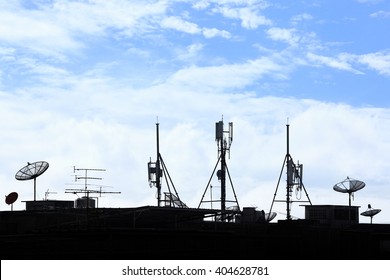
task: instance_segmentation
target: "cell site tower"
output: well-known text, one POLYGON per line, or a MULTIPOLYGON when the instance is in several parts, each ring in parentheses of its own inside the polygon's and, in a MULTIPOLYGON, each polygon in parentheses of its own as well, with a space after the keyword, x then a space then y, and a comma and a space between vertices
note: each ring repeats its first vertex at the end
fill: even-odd
POLYGON ((163 206, 170 207, 189 208, 184 202, 182 202, 176 189, 166 166, 160 152, 159 139, 159 124, 157 121, 156 126, 156 146, 157 150, 155 162, 149 161, 147 166, 148 172, 148 179, 150 188, 156 187, 157 191, 156 197, 157 199, 157 206, 159 207, 163 206), (161 195, 162 187, 162 177, 164 177, 169 192, 164 192, 164 199, 162 199, 162 193, 161 195))
POLYGON ((229 153, 230 158, 230 149, 233 139, 233 123, 231 122, 229 123, 228 130, 224 130, 224 124, 223 119, 216 123, 215 134, 215 141, 217 142, 218 150, 218 159, 211 176, 209 180, 200 202, 198 208, 205 203, 210 203, 212 206, 214 202, 220 203, 220 208, 221 212, 220 217, 221 221, 224 222, 232 215, 236 212, 240 211, 239 205, 232 181, 226 161, 226 154, 229 153), (215 200, 212 196, 212 190, 211 181, 219 164, 220 164, 220 169, 216 172, 218 179, 220 182, 220 187, 221 191, 220 195, 220 199, 215 200), (234 200, 227 200, 226 185, 227 179, 228 177, 234 196, 234 200), (205 200, 205 196, 208 190, 210 188, 210 200, 205 200), (233 205, 227 208, 227 203, 233 203, 233 205))
POLYGON ((286 125, 287 135, 287 152, 284 159, 283 164, 278 181, 273 200, 270 208, 269 215, 271 215, 274 202, 282 202, 286 203, 286 219, 291 220, 292 218, 291 213, 291 209, 292 203, 298 201, 312 204, 304 186, 302 179, 303 175, 303 165, 299 163, 295 164, 291 155, 290 156, 289 141, 289 124, 286 125), (285 166, 287 170, 286 189, 286 200, 276 200, 276 198, 279 186, 283 173, 285 166), (304 191, 308 201, 300 201, 302 189, 304 191), (297 201, 293 200, 292 195, 295 187, 297 201))

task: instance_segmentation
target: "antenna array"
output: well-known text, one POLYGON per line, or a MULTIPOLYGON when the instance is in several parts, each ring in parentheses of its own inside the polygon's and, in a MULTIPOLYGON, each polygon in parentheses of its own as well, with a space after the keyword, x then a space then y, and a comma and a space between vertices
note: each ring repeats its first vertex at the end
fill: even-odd
POLYGON ((303 174, 303 165, 299 163, 295 164, 290 154, 289 147, 289 124, 286 125, 287 133, 287 152, 285 156, 283 164, 278 181, 273 200, 270 209, 269 214, 270 216, 274 202, 286 202, 286 209, 287 213, 286 217, 287 221, 292 219, 291 212, 291 205, 293 201, 292 198, 292 194, 295 187, 296 195, 297 199, 300 200, 301 196, 301 192, 303 189, 305 193, 308 200, 300 202, 307 202, 311 204, 310 198, 307 193, 302 180, 303 174), (283 171, 286 166, 287 170, 286 191, 286 200, 275 200, 283 172, 283 171))
POLYGON ((88 189, 88 180, 101 180, 104 178, 98 177, 94 177, 88 176, 88 172, 93 171, 97 172, 101 172, 106 171, 105 169, 89 168, 76 168, 74 165, 74 173, 76 173, 76 171, 80 171, 85 172, 83 176, 82 176, 75 174, 75 182, 77 182, 80 180, 84 180, 84 189, 67 189, 66 188, 65 193, 71 193, 76 194, 80 193, 84 194, 87 200, 86 202, 86 206, 87 210, 89 208, 90 196, 91 193, 95 193, 99 194, 100 197, 102 193, 119 194, 122 192, 108 192, 100 190, 92 190, 88 189))
POLYGON ((162 202, 165 202, 165 206, 184 208, 189 207, 183 202, 182 202, 176 189, 171 178, 160 152, 159 141, 159 124, 157 121, 156 126, 156 146, 157 150, 155 162, 149 161, 147 167, 148 171, 148 175, 149 187, 157 187, 157 205, 158 207, 162 206, 162 202), (164 175, 168 191, 164 193, 165 196, 163 200, 161 196, 162 184, 161 179, 164 175), (173 194, 172 189, 174 192, 173 194))
POLYGON ((227 209, 226 203, 233 203, 234 205, 228 208, 233 209, 233 212, 238 212, 240 209, 236 194, 233 185, 226 161, 226 154, 228 151, 230 159, 230 149, 233 139, 233 123, 231 122, 229 123, 228 130, 224 130, 224 125, 223 120, 216 123, 215 134, 216 135, 215 139, 217 143, 218 151, 218 159, 214 169, 209 180, 200 202, 198 208, 204 203, 211 203, 211 208, 214 202, 220 202, 221 216, 221 221, 227 221, 227 209), (218 166, 220 163, 220 168, 217 172, 217 177, 220 182, 221 194, 220 200, 213 200, 212 195, 212 190, 211 181, 216 170, 218 166), (231 185, 235 200, 226 200, 226 181, 227 177, 226 174, 228 175, 229 181, 231 185), (205 195, 209 188, 210 186, 210 200, 204 200, 205 195))

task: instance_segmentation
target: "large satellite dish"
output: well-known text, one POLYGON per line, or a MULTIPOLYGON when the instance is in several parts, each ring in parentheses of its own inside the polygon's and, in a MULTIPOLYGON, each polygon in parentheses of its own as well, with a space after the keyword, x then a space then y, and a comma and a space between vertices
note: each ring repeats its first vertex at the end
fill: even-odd
POLYGON ((348 193, 349 197, 349 206, 351 206, 351 196, 353 196, 353 193, 365 187, 365 183, 364 182, 347 177, 344 181, 340 182, 335 185, 334 185, 333 189, 338 192, 344 193, 348 193))
POLYGON ((47 162, 43 161, 36 161, 38 162, 30 163, 28 162, 26 166, 22 168, 16 173, 15 178, 18 180, 29 180, 33 179, 34 181, 34 202, 36 199, 36 178, 41 175, 48 169, 49 165, 47 162))
POLYGON ((368 204, 368 209, 366 211, 361 213, 362 216, 370 217, 371 219, 371 223, 372 225, 372 220, 373 216, 374 216, 380 212, 381 212, 381 209, 376 209, 372 208, 370 204, 368 204))

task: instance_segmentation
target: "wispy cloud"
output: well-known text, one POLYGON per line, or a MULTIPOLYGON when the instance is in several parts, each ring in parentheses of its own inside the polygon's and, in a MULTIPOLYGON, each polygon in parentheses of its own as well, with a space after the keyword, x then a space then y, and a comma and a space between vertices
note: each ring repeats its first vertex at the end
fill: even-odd
POLYGON ((219 12, 225 17, 233 19, 237 19, 241 21, 241 26, 248 29, 255 29, 263 25, 267 26, 272 24, 271 20, 260 14, 260 11, 266 7, 262 5, 255 5, 247 7, 235 7, 227 5, 222 5, 213 9, 215 12, 219 12))
POLYGON ((365 65, 369 68, 377 71, 381 74, 386 76, 390 76, 390 51, 382 51, 384 52, 380 52, 372 53, 356 56, 358 62, 364 65, 365 65))
POLYGON ((299 23, 300 22, 305 21, 309 21, 313 19, 314 17, 311 15, 307 13, 304 13, 296 15, 291 18, 291 21, 294 25, 299 23))
POLYGON ((352 66, 348 61, 349 60, 349 56, 341 55, 339 57, 335 58, 318 55, 311 53, 307 53, 307 58, 311 61, 320 65, 324 65, 330 67, 340 70, 348 71, 357 74, 363 74, 362 72, 355 69, 352 66))
POLYGON ((267 34, 269 38, 276 41, 280 41, 288 44, 292 46, 297 46, 301 38, 297 33, 297 30, 292 28, 288 29, 286 28, 272 27, 267 30, 267 34))
POLYGON ((307 57, 310 61, 330 67, 341 70, 349 71, 356 74, 363 74, 362 70, 358 70, 358 68, 366 67, 366 68, 377 71, 380 75, 389 76, 390 74, 390 53, 386 51, 378 52, 358 55, 354 54, 344 53, 340 54, 336 57, 330 57, 319 55, 312 53, 308 53, 307 57))
POLYGON ((385 0, 356 0, 357 2, 367 4, 377 4, 384 1, 385 0))
POLYGON ((252 84, 263 76, 268 75, 272 76, 278 79, 285 79, 286 75, 287 67, 280 65, 271 59, 266 57, 265 57, 254 60, 248 61, 246 63, 236 64, 229 64, 216 66, 200 67, 191 67, 179 70, 169 79, 169 82, 179 85, 192 88, 205 89, 205 90, 216 89, 220 90, 225 89, 243 88, 244 87, 252 84))
POLYGON ((385 11, 381 10, 370 14, 370 17, 375 18, 390 18, 390 13, 389 11, 385 11))
POLYGON ((217 37, 230 38, 231 34, 227 31, 221 30, 219 30, 215 28, 207 28, 203 27, 203 28, 200 27, 195 23, 190 22, 182 19, 183 18, 172 16, 171 16, 164 18, 161 22, 161 26, 164 28, 169 28, 174 29, 181 32, 192 34, 201 34, 205 36, 203 37, 210 38, 217 37))

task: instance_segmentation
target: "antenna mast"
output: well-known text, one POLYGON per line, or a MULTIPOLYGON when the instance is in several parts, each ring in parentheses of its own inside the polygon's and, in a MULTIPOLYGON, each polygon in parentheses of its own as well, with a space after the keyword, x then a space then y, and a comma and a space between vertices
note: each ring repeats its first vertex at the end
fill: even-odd
POLYGON ((162 202, 166 202, 164 206, 176 207, 187 208, 187 205, 181 201, 178 192, 177 192, 169 173, 161 155, 159 145, 159 124, 157 119, 156 128, 156 148, 157 152, 156 157, 156 162, 152 162, 151 159, 148 163, 148 179, 150 187, 157 187, 157 206, 160 207, 162 206, 162 202), (165 180, 169 191, 164 193, 165 196, 164 201, 161 196, 162 184, 161 179, 164 173, 165 177, 165 180), (173 191, 176 193, 172 193, 171 188, 172 185, 173 191))
POLYGON ((283 164, 278 181, 273 200, 270 208, 269 215, 271 214, 272 209, 274 202, 286 202, 286 213, 287 211, 286 220, 292 220, 291 211, 291 206, 293 201, 292 198, 292 194, 295 186, 296 193, 298 201, 300 198, 298 195, 303 189, 308 200, 300 202, 308 202, 311 206, 312 204, 302 181, 303 173, 303 165, 299 163, 295 164, 290 154, 289 143, 289 124, 286 124, 287 137, 286 146, 287 151, 284 160, 283 164), (285 165, 287 169, 286 192, 286 200, 275 200, 283 172, 285 165))
POLYGON ((161 205, 161 184, 160 179, 162 176, 161 170, 160 167, 160 159, 159 140, 159 124, 157 120, 156 127, 156 149, 157 153, 156 158, 156 181, 157 193, 158 207, 162 206, 161 205))
POLYGON ((220 202, 221 208, 221 221, 226 221, 227 215, 226 217, 227 211, 226 203, 236 203, 235 209, 239 211, 239 205, 232 182, 228 168, 226 162, 226 152, 228 152, 230 157, 230 149, 233 139, 233 123, 231 122, 229 123, 229 127, 227 131, 224 130, 224 125, 223 120, 216 123, 216 128, 215 132, 216 137, 215 139, 217 143, 218 149, 218 160, 208 183, 204 192, 200 203, 198 207, 199 209, 202 203, 207 203, 220 202), (220 182, 221 192, 221 196, 219 201, 217 200, 204 201, 205 194, 210 186, 210 191, 212 191, 212 186, 210 185, 212 178, 219 163, 220 163, 220 168, 217 172, 217 177, 220 182), (226 200, 226 174, 227 174, 234 194, 235 200, 226 200))

